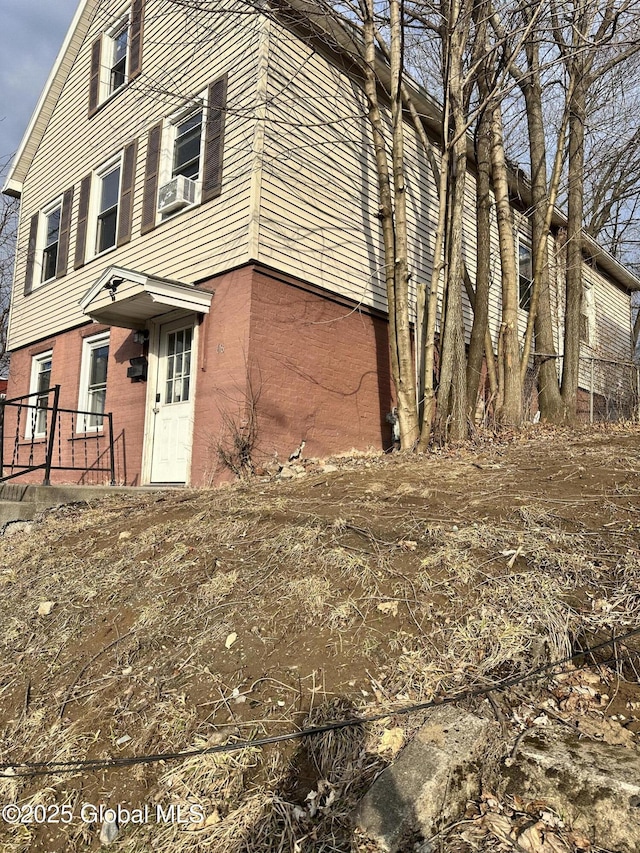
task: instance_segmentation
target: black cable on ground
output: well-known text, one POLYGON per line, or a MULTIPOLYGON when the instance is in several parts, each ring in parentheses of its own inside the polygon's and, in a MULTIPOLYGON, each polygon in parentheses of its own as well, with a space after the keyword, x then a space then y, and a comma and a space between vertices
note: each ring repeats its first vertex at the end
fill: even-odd
MULTIPOLYGON (((182 760, 196 756, 239 751, 321 734, 349 727, 355 727, 379 721, 392 716, 405 715, 486 695, 495 691, 503 691, 543 676, 551 670, 602 649, 640 635, 640 627, 625 634, 620 635, 574 653, 562 659, 546 663, 524 674, 507 678, 488 686, 466 689, 455 694, 435 698, 429 701, 380 712, 372 715, 331 722, 318 726, 266 737, 185 751, 116 757, 105 759, 91 759, 57 762, 26 762, 0 763, 0 770, 11 771, 0 773, 0 778, 18 778, 57 774, 77 773, 81 771, 96 770, 182 760)), ((616 661, 615 656, 602 663, 616 661)))

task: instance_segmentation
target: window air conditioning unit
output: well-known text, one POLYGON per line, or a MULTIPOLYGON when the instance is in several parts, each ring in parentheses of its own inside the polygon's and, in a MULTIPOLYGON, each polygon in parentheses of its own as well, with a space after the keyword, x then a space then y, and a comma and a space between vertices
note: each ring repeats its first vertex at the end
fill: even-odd
POLYGON ((182 175, 178 175, 159 189, 158 198, 158 212, 164 214, 170 213, 195 202, 195 198, 196 182, 182 175))

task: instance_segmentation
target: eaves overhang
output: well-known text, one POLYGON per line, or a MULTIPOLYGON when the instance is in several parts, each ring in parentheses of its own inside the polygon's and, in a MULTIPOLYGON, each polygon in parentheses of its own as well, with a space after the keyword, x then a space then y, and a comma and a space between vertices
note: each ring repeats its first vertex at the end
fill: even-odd
POLYGON ((213 294, 184 283, 157 277, 115 266, 109 266, 89 289, 80 301, 80 306, 84 314, 94 321, 111 326, 133 329, 143 329, 149 321, 157 319, 170 312, 178 310, 203 314, 208 314, 213 294))

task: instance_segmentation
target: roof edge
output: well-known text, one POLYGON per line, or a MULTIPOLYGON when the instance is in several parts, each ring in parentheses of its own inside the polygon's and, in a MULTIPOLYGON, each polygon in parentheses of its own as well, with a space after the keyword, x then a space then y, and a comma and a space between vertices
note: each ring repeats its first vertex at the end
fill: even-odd
POLYGON ((73 63, 84 40, 94 13, 98 0, 80 0, 64 41, 52 68, 11 165, 2 192, 18 198, 22 191, 22 185, 31 160, 35 154, 73 63))

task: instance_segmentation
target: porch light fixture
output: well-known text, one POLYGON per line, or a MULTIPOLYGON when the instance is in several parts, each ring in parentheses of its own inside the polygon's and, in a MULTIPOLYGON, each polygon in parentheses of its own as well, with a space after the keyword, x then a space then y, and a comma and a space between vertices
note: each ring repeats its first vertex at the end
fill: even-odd
POLYGON ((124 279, 121 277, 114 276, 104 285, 104 289, 108 291, 110 295, 113 302, 115 302, 116 296, 116 292, 119 286, 123 283, 124 279))

